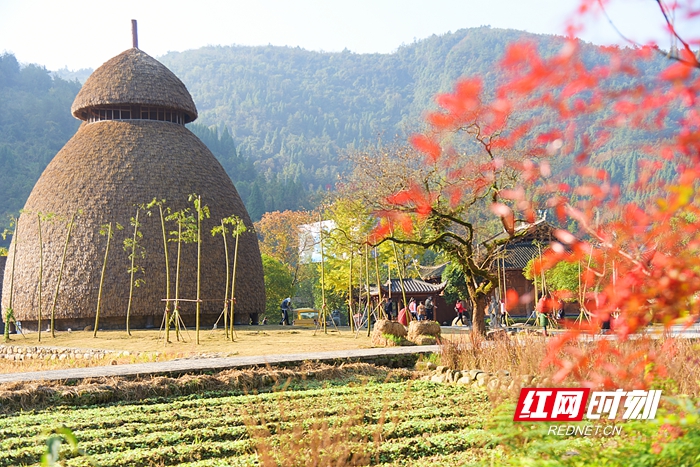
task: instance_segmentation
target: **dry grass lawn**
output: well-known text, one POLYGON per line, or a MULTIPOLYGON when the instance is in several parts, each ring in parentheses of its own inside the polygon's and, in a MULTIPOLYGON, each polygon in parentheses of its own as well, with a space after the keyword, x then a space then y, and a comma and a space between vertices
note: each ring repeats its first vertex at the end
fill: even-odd
POLYGON ((74 367, 98 366, 109 364, 120 364, 203 356, 247 356, 285 354, 368 348, 372 346, 365 329, 357 335, 348 328, 329 328, 327 334, 307 328, 269 325, 265 326, 239 326, 234 341, 226 340, 222 329, 200 331, 200 345, 195 344, 195 331, 184 332, 184 340, 176 341, 175 332, 171 333, 171 343, 165 344, 163 334, 157 330, 132 330, 132 336, 128 336, 125 331, 100 331, 95 339, 91 331, 57 332, 54 339, 47 333, 42 333, 42 342, 38 343, 38 334, 13 335, 9 345, 33 347, 39 346, 78 349, 97 349, 113 351, 127 351, 132 355, 91 360, 73 359, 47 361, 36 359, 20 361, 0 360, 0 373, 5 373, 74 367))

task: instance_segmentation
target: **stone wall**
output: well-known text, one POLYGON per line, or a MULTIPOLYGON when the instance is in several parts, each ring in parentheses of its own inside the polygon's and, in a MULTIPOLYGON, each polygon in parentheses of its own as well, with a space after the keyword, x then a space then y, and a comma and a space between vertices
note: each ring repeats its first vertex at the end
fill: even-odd
MULTIPOLYGON (((124 357, 140 357, 149 353, 122 351, 113 351, 89 349, 60 348, 56 347, 29 346, 8 345, 0 345, 0 359, 14 360, 16 361, 37 359, 54 360, 76 360, 80 359, 93 360, 124 357)), ((161 353, 156 352, 152 355, 157 358, 161 353)))

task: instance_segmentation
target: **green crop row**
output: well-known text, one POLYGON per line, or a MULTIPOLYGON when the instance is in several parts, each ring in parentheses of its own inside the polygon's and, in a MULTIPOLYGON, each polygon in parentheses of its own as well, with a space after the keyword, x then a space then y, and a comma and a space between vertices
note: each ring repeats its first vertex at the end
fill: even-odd
MULTIPOLYGON (((70 428, 90 458, 74 455, 64 448, 65 466, 86 466, 93 462, 101 466, 177 465, 193 467, 273 465, 296 466, 337 464, 338 459, 346 461, 346 465, 424 466, 457 465, 544 465, 577 467, 587 465, 683 466, 700 465, 700 424, 696 415, 656 422, 650 421, 625 423, 622 435, 617 438, 548 436, 546 424, 525 424, 512 422, 512 405, 494 412, 484 392, 458 385, 443 385, 422 381, 405 381, 291 390, 255 395, 203 395, 86 407, 59 407, 34 413, 26 412, 0 418, 0 466, 35 465, 44 449, 49 432, 62 425, 70 428)), ((681 413, 699 413, 689 404, 681 413)))
MULTIPOLYGON (((481 426, 482 421, 477 413, 484 413, 487 408, 485 397, 474 397, 462 388, 445 388, 424 382, 403 382, 398 383, 368 383, 364 385, 340 386, 254 395, 207 397, 186 397, 168 401, 163 400, 82 408, 62 407, 35 413, 24 413, 0 418, 0 466, 36 463, 43 449, 47 431, 58 426, 67 426, 78 437, 80 445, 100 466, 117 465, 179 464, 216 465, 222 459, 238 458, 245 466, 255 462, 254 451, 263 449, 272 453, 293 449, 306 449, 310 447, 298 443, 307 433, 322 429, 326 437, 344 441, 344 445, 366 455, 391 456, 392 449, 385 451, 370 447, 379 433, 388 448, 400 445, 402 441, 421 437, 425 433, 459 432, 470 426, 481 426)), ((87 461, 80 457, 67 460, 66 465, 84 465, 87 461)))

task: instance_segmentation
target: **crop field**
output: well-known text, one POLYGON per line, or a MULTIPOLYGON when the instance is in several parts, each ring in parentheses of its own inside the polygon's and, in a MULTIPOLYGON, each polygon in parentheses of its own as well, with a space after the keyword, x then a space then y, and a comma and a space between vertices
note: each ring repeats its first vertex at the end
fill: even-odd
MULTIPOLYGON (((337 456, 338 452, 354 464, 416 462, 428 456, 453 457, 475 460, 483 455, 483 445, 490 438, 483 430, 484 416, 490 408, 486 395, 469 392, 457 387, 441 387, 422 381, 400 381, 396 382, 368 382, 338 386, 285 390, 265 394, 219 396, 207 394, 170 400, 148 400, 136 403, 81 408, 59 407, 34 413, 24 413, 0 418, 0 466, 35 464, 45 449, 45 440, 52 429, 62 426, 70 428, 78 439, 79 445, 90 457, 72 457, 64 465, 89 465, 90 460, 102 466, 145 465, 258 465, 260 453, 286 465, 307 465, 312 446, 320 447, 320 456, 337 456)), ((65 454, 70 457, 70 451, 65 446, 65 454)))
POLYGON ((698 465, 700 438, 697 416, 660 425, 654 422, 627 423, 619 438, 547 436, 546 427, 512 423, 512 405, 494 409, 487 393, 478 389, 407 379, 404 372, 401 377, 359 376, 333 381, 295 381, 271 391, 258 394, 207 391, 179 397, 154 397, 138 401, 86 406, 58 406, 36 411, 21 411, 0 417, 0 466, 37 465, 52 432, 61 427, 69 428, 76 437, 82 454, 75 453, 64 443, 61 448, 62 466, 166 466, 229 466, 384 465, 389 466, 524 465, 538 466, 629 465, 698 465))

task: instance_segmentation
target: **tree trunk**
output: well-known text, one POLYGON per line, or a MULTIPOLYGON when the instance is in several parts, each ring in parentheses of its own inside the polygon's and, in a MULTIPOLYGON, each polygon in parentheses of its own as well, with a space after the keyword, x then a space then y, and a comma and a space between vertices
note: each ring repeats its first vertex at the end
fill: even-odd
POLYGON ((473 309, 472 320, 472 332, 481 335, 485 335, 486 331, 485 320, 486 313, 489 303, 488 296, 484 294, 478 294, 475 299, 472 300, 473 309))

